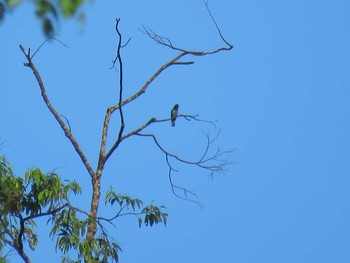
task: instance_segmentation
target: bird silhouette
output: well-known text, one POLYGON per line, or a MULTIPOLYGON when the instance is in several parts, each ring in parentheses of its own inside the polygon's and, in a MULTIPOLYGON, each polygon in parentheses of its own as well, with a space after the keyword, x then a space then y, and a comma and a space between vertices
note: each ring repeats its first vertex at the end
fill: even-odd
POLYGON ((178 110, 179 106, 180 105, 176 104, 171 111, 171 124, 173 128, 175 126, 175 122, 178 115, 178 110))

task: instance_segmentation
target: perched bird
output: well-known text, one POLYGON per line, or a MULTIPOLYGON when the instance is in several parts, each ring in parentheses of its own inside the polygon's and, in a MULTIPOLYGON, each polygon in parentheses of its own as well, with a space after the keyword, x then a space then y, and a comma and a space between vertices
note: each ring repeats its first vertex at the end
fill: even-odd
POLYGON ((176 104, 171 111, 171 124, 173 128, 175 126, 175 122, 178 115, 178 110, 179 106, 180 105, 176 104))

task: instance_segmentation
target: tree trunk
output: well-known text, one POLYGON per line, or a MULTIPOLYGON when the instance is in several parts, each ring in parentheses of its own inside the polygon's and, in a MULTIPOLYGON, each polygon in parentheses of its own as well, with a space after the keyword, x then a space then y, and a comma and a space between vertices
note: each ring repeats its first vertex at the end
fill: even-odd
POLYGON ((100 186, 101 178, 101 172, 98 171, 93 177, 92 180, 92 186, 93 190, 92 194, 91 205, 89 215, 89 219, 88 230, 86 238, 87 240, 93 238, 96 232, 96 223, 94 219, 96 219, 99 205, 100 197, 100 190, 101 184, 100 186))

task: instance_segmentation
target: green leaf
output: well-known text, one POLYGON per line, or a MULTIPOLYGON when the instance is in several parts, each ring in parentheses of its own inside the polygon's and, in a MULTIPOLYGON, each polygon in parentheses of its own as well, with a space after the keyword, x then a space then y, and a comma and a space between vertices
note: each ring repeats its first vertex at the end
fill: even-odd
POLYGON ((38 199, 40 203, 45 197, 45 192, 40 192, 38 195, 38 199))
POLYGON ((83 2, 83 0, 60 0, 61 9, 64 16, 69 17, 70 17, 75 14, 75 13, 78 8, 83 2))
POLYGON ((39 17, 43 17, 45 15, 54 8, 50 2, 45 0, 38 0, 36 4, 36 13, 39 17))
POLYGON ((162 217, 165 227, 167 223, 167 213, 162 213, 162 217))
POLYGON ((140 228, 141 228, 142 223, 142 219, 140 218, 138 218, 139 229, 140 228))
POLYGON ((149 220, 151 227, 152 227, 155 220, 155 218, 154 214, 151 214, 149 218, 151 218, 149 220))

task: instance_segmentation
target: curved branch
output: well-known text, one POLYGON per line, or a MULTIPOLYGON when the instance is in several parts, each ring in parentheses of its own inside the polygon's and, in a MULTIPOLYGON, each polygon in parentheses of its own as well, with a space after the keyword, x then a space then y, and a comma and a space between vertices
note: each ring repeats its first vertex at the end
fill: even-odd
POLYGON ((116 21, 116 29, 119 39, 117 53, 117 59, 119 62, 119 104, 118 102, 119 107, 120 119, 121 123, 117 141, 120 141, 125 126, 124 119, 124 118, 121 105, 123 92, 123 65, 120 51, 122 46, 122 36, 119 30, 118 26, 120 19, 117 18, 116 21))
POLYGON ((209 14, 219 34, 221 39, 228 45, 229 49, 231 49, 235 46, 231 44, 223 37, 223 36, 219 27, 210 10, 208 5, 208 1, 203 0, 203 4, 204 3, 209 14))
POLYGON ((222 51, 227 51, 231 50, 234 46, 225 39, 215 19, 210 10, 208 5, 208 1, 203 0, 203 2, 209 15, 215 26, 221 39, 227 46, 228 47, 221 47, 217 49, 210 51, 192 51, 174 46, 169 38, 167 37, 162 36, 156 33, 152 30, 143 26, 143 32, 142 30, 140 31, 144 33, 147 35, 154 41, 158 44, 162 45, 177 51, 185 52, 191 55, 197 56, 201 56, 214 54, 219 52, 222 51))
POLYGON ((31 261, 28 256, 24 251, 23 246, 23 236, 25 229, 24 222, 23 218, 21 214, 17 214, 19 215, 15 215, 19 218, 20 222, 20 227, 19 232, 17 238, 13 239, 13 242, 9 245, 11 246, 16 250, 19 255, 26 263, 30 263, 31 261))
POLYGON ((47 107, 59 124, 62 130, 64 131, 65 135, 69 140, 72 144, 75 150, 78 154, 87 170, 90 176, 93 177, 94 173, 94 172, 88 161, 86 157, 75 138, 71 132, 69 127, 66 126, 60 115, 51 104, 49 99, 47 95, 45 87, 40 75, 32 61, 31 57, 30 56, 30 52, 27 53, 25 49, 21 44, 20 48, 25 56, 28 62, 29 63, 24 63, 24 66, 31 68, 40 88, 41 92, 41 95, 47 107))
POLYGON ((117 140, 106 155, 104 157, 105 146, 107 138, 107 133, 110 119, 111 115, 114 111, 110 106, 107 111, 103 127, 102 142, 100 150, 100 156, 101 164, 99 160, 99 165, 101 169, 106 161, 107 161, 112 154, 119 145, 122 139, 123 132, 125 127, 124 114, 123 116, 122 106, 123 84, 123 66, 121 54, 121 48, 126 46, 130 42, 130 38, 125 45, 122 45, 122 36, 120 32, 118 27, 120 19, 116 18, 116 31, 118 35, 118 40, 117 55, 113 63, 113 68, 117 60, 119 63, 119 101, 117 106, 119 110, 120 116, 120 127, 117 140))
POLYGON ((124 106, 124 105, 129 103, 137 98, 142 94, 145 93, 145 92, 148 87, 164 70, 173 65, 185 65, 192 64, 191 62, 183 63, 176 62, 188 53, 184 52, 180 54, 176 56, 172 59, 160 67, 146 82, 141 88, 140 90, 128 98, 123 101, 119 104, 112 107, 111 108, 112 111, 114 111, 120 107, 124 106))
POLYGON ((172 180, 172 171, 177 171, 172 166, 169 160, 169 156, 180 162, 190 165, 194 165, 206 170, 210 171, 210 178, 216 173, 224 173, 227 167, 231 163, 228 158, 224 159, 220 159, 223 155, 228 154, 232 152, 232 150, 222 151, 218 148, 216 152, 212 155, 208 156, 209 149, 211 144, 215 141, 217 137, 211 140, 209 134, 206 134, 207 140, 207 144, 205 149, 198 161, 189 161, 182 158, 168 151, 163 147, 160 144, 154 134, 147 134, 135 133, 136 135, 144 137, 148 137, 152 138, 157 147, 165 154, 167 164, 169 168, 169 174, 168 172, 169 180, 174 195, 184 200, 193 202, 202 207, 201 203, 193 199, 187 197, 188 194, 197 197, 194 193, 182 187, 175 185, 172 180), (183 191, 183 196, 178 195, 175 191, 175 189, 183 191))
POLYGON ((210 171, 211 176, 215 174, 216 173, 224 173, 227 168, 227 166, 231 164, 230 160, 224 159, 220 159, 221 156, 225 154, 231 153, 233 150, 222 151, 218 148, 216 152, 211 156, 207 157, 208 151, 210 146, 215 140, 216 139, 212 140, 209 139, 209 135, 205 135, 207 136, 207 143, 206 148, 201 158, 197 161, 189 161, 182 158, 165 150, 159 143, 156 138, 154 134, 146 134, 136 133, 136 135, 144 137, 151 137, 157 146, 164 154, 173 158, 180 162, 185 163, 190 165, 194 165, 199 167, 210 171), (219 162, 218 164, 212 164, 214 165, 207 164, 212 161, 219 162))
POLYGON ((105 157, 105 148, 106 146, 108 129, 111 116, 114 111, 113 107, 110 107, 107 109, 103 125, 101 142, 99 158, 98 165, 98 171, 102 170, 105 163, 121 142, 123 132, 125 127, 125 123, 122 109, 123 87, 123 66, 121 54, 121 48, 127 46, 131 39, 130 37, 126 43, 127 44, 122 45, 122 36, 119 30, 119 25, 120 19, 116 18, 116 24, 115 28, 118 35, 118 42, 117 53, 116 57, 113 61, 112 68, 114 67, 116 62, 119 61, 119 101, 117 105, 120 115, 120 122, 121 122, 117 140, 109 151, 105 157))

